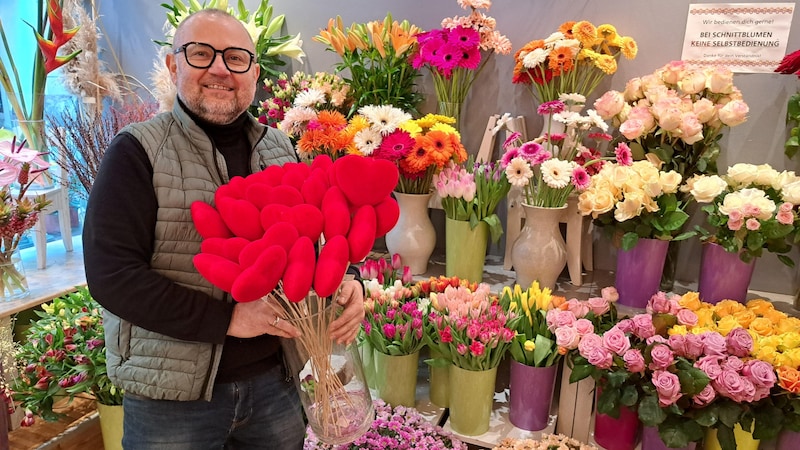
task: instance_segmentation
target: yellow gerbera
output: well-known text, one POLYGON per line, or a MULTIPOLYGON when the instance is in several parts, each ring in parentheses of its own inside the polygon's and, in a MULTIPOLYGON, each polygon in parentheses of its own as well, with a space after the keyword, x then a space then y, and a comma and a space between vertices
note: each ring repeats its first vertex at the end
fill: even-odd
POLYGON ((594 43, 598 35, 596 27, 590 22, 586 21, 579 21, 573 25, 572 29, 572 33, 575 39, 579 40, 583 46, 592 46, 594 43))
POLYGON ((638 46, 635 40, 630 37, 622 37, 619 42, 619 46, 623 55, 627 59, 633 59, 637 56, 638 50, 638 46))
POLYGON ((610 75, 615 73, 617 69, 617 61, 613 56, 609 55, 599 55, 597 59, 593 60, 596 67, 606 74, 610 75))
POLYGON ((609 24, 603 24, 597 27, 596 33, 598 37, 602 37, 607 43, 613 43, 617 40, 618 36, 617 30, 613 25, 609 24))

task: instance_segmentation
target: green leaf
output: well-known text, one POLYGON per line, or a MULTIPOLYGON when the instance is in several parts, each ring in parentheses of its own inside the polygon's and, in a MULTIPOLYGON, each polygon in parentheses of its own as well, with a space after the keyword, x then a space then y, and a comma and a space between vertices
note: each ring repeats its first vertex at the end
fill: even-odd
POLYGON ((645 426, 657 426, 665 420, 667 416, 666 414, 659 405, 657 396, 645 396, 639 404, 638 409, 638 415, 640 419, 645 426))
POLYGON ((554 350, 554 341, 542 335, 536 335, 534 342, 535 346, 533 358, 534 360, 534 364, 538 367, 543 367, 543 362, 554 350))
POLYGON ((735 436, 733 432, 732 426, 728 426, 721 424, 716 428, 717 434, 717 438, 721 446, 722 450, 736 450, 735 436))
POLYGON ((570 375, 569 380, 570 383, 574 383, 586 378, 592 374, 594 370, 594 366, 590 364, 586 363, 587 364, 575 364, 570 375))
POLYGON ((680 448, 688 446, 690 442, 694 442, 698 441, 704 437, 704 430, 696 422, 677 417, 671 417, 659 426, 659 434, 662 440, 668 447, 675 448, 680 448))
POLYGON ((492 242, 497 243, 503 233, 503 226, 498 215, 497 214, 493 214, 483 219, 489 226, 491 237, 492 242))
POLYGON ((635 246, 638 241, 639 237, 636 233, 625 233, 622 238, 621 246, 623 250, 630 250, 635 246))

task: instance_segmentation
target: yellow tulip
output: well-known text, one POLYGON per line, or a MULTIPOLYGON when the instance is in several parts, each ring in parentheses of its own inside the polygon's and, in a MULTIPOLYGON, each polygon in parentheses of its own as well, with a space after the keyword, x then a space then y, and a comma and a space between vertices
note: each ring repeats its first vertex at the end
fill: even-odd
POLYGON ((534 341, 530 340, 526 340, 524 344, 524 349, 529 352, 530 352, 534 351, 535 347, 535 345, 534 341))

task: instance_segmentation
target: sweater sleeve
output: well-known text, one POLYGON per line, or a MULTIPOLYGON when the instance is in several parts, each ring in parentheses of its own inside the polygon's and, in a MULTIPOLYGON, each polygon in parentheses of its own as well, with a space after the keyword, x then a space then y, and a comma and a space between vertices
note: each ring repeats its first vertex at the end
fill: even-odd
POLYGON ((153 253, 155 227, 158 205, 152 182, 153 169, 145 151, 136 138, 126 133, 122 133, 113 140, 103 157, 86 209, 83 237, 84 260, 87 284, 93 297, 110 312, 140 327, 182 340, 216 343, 224 343, 234 305, 211 298, 204 293, 179 285, 150 268, 150 263, 153 253))

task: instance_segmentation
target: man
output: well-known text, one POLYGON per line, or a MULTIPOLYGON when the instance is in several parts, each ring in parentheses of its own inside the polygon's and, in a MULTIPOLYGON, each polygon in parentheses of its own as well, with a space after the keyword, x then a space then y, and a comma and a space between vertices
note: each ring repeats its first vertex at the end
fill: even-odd
MULTIPOLYGON (((165 58, 179 95, 172 111, 123 129, 106 151, 87 207, 83 240, 87 282, 93 296, 104 306, 108 373, 114 383, 125 390, 123 447, 130 449, 268 448, 273 449, 303 448, 304 423, 295 387, 285 375, 279 352, 279 337, 295 338, 300 333, 280 317, 280 308, 265 301, 238 303, 203 279, 193 267, 192 257, 199 252, 201 239, 191 223, 190 206, 196 199, 212 203, 214 190, 234 176, 245 176, 268 166, 297 160, 288 139, 276 130, 262 126, 246 111, 254 97, 260 67, 254 61, 254 44, 240 21, 220 10, 207 9, 187 17, 176 30, 172 52, 165 58)), ((348 281, 337 300, 345 309, 331 327, 331 338, 342 343, 353 341, 363 317, 363 294, 358 281, 348 281)))

